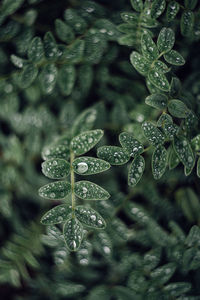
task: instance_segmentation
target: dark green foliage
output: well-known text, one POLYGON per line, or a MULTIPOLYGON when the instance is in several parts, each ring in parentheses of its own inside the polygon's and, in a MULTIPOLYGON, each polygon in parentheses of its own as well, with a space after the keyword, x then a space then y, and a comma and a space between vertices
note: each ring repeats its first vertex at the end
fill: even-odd
POLYGON ((61 300, 65 299, 98 300, 198 300, 200 296, 200 202, 199 198, 200 158, 200 112, 199 97, 200 93, 199 54, 200 28, 200 3, 196 0, 151 0, 87 1, 3 0, 0 6, 0 103, 0 217, 1 221, 0 238, 0 299, 61 300))

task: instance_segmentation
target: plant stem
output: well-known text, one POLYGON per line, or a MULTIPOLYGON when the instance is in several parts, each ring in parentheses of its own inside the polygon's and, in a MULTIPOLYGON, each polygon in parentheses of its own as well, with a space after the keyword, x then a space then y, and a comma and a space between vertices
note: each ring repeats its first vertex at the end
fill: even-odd
POLYGON ((73 165, 72 166, 74 159, 74 153, 72 150, 70 153, 70 168, 71 184, 71 189, 72 199, 71 197, 72 201, 72 215, 74 218, 75 202, 75 195, 74 190, 75 182, 75 178, 74 174, 73 165))

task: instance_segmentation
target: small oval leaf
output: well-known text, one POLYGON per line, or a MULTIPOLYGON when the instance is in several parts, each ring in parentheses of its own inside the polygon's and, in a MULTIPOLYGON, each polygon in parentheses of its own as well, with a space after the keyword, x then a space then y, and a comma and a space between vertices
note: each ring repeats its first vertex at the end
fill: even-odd
POLYGON ((53 208, 47 212, 45 214, 41 219, 41 223, 44 225, 49 225, 58 224, 64 222, 67 218, 67 217, 71 211, 71 206, 68 206, 64 204, 63 205, 59 205, 53 208))
POLYGON ((81 155, 87 152, 91 149, 99 142, 103 135, 103 131, 99 129, 95 129, 97 130, 86 131, 73 138, 71 142, 71 148, 76 155, 81 155))
POLYGON ((70 164, 66 161, 63 159, 49 159, 51 160, 46 160, 46 161, 42 163, 42 170, 43 174, 49 178, 54 179, 60 179, 65 177, 69 174, 70 168, 70 164))
POLYGON ((70 155, 70 150, 68 145, 62 144, 56 144, 54 145, 47 146, 43 149, 42 154, 42 158, 45 160, 51 159, 52 158, 68 159, 70 155))
POLYGON ((188 109, 186 105, 181 101, 176 99, 173 99, 169 101, 168 105, 168 109, 171 115, 178 118, 186 118, 189 110, 188 109))
POLYGON ((102 159, 104 159, 110 163, 112 165, 122 165, 126 163, 130 158, 129 154, 122 148, 117 146, 103 146, 99 148, 98 148, 97 152, 97 156, 102 159))
POLYGON ((76 218, 72 217, 72 218, 70 217, 66 222, 63 227, 63 234, 64 238, 67 248, 71 251, 77 251, 81 244, 81 243, 83 236, 83 228, 81 223, 76 218))
POLYGON ((139 52, 133 51, 130 56, 130 61, 133 66, 140 74, 145 75, 147 74, 150 66, 150 64, 145 58, 145 57, 138 53, 139 52))
POLYGON ((80 181, 75 183, 75 187, 74 190, 76 195, 80 198, 86 200, 107 200, 110 196, 110 194, 105 190, 101 187, 96 184, 93 183, 88 181, 80 181))
POLYGON ((167 152, 164 146, 158 146, 154 151, 152 157, 152 171, 154 179, 158 180, 159 179, 162 177, 166 169, 167 165, 167 152))
POLYGON ((158 49, 156 45, 153 41, 151 36, 148 32, 144 32, 141 38, 141 47, 142 53, 145 58, 150 61, 153 61, 158 58, 159 54, 159 53, 158 49))
POLYGON ((39 195, 44 198, 48 199, 57 200, 65 198, 68 195, 71 190, 71 184, 65 181, 58 181, 56 182, 55 182, 47 184, 39 189, 39 195))
POLYGON ((162 132, 154 125, 150 122, 144 122, 142 125, 142 126, 144 133, 145 137, 147 138, 150 143, 156 146, 160 144, 163 144, 165 140, 165 138, 162 132))
POLYGON ((126 132, 122 132, 119 136, 119 139, 120 143, 124 149, 128 152, 130 156, 134 156, 142 153, 144 149, 143 145, 136 139, 134 137, 131 133, 126 132))
POLYGON ((105 220, 103 219, 99 213, 94 210, 94 209, 83 206, 77 206, 75 209, 75 214, 78 220, 85 225, 89 226, 90 227, 100 229, 104 229, 106 226, 105 220))
POLYGON ((139 182, 143 174, 145 167, 145 161, 143 157, 139 155, 135 157, 130 166, 128 174, 128 185, 133 187, 134 186, 139 182))
POLYGON ((159 34, 157 42, 157 45, 160 52, 167 52, 172 49, 174 45, 175 39, 174 31, 172 29, 164 27, 165 28, 162 28, 159 34))
POLYGON ((90 175, 95 174, 106 171, 107 170, 110 168, 110 164, 106 161, 99 159, 91 157, 82 157, 75 159, 73 163, 74 171, 74 172, 80 175, 90 175))
POLYGON ((157 93, 155 94, 150 95, 145 99, 145 103, 157 109, 163 109, 167 107, 167 96, 164 94, 157 93))
POLYGON ((195 158, 190 144, 188 140, 185 137, 181 136, 179 137, 175 137, 173 143, 173 145, 174 149, 180 160, 186 168, 190 169, 193 166, 195 158))
POLYGON ((170 51, 164 54, 164 59, 169 63, 173 65, 175 65, 180 66, 185 64, 185 60, 184 59, 180 53, 174 50, 170 50, 170 51))

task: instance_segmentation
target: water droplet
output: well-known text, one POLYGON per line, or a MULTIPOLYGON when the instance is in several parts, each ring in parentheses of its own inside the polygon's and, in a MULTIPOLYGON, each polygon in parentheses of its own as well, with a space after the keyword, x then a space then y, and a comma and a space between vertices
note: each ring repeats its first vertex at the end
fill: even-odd
POLYGON ((79 162, 81 163, 78 163, 77 167, 77 171, 80 173, 84 173, 88 170, 88 166, 87 163, 83 162, 79 162))
POLYGON ((104 245, 103 249, 106 254, 109 254, 111 251, 109 247, 105 246, 104 245))
POLYGON ((87 193, 87 191, 88 191, 86 187, 83 187, 82 189, 83 193, 87 193))
POLYGON ((96 220, 96 216, 95 215, 91 215, 90 217, 94 222, 96 220))

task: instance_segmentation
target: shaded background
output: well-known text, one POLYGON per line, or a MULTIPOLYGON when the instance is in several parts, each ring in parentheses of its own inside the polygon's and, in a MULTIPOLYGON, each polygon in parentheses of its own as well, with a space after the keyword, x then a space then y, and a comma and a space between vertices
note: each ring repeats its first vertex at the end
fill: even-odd
MULTIPOLYGON (((200 262, 199 235, 191 246, 184 241, 192 225, 200 225, 199 181, 194 170, 190 176, 185 177, 182 164, 173 170, 169 171, 158 181, 153 180, 151 170, 151 151, 145 153, 146 169, 143 178, 133 191, 127 187, 127 166, 113 167, 105 173, 90 178, 110 192, 111 198, 107 201, 100 201, 92 205, 105 217, 108 224, 107 229, 100 233, 92 230, 79 252, 70 254, 62 243, 55 238, 53 229, 47 229, 40 224, 40 217, 55 204, 38 196, 38 188, 49 182, 41 172, 41 152, 43 147, 69 131, 75 118, 83 111, 91 107, 98 113, 93 127, 105 129, 105 136, 99 145, 118 145, 118 134, 124 130, 131 132, 144 143, 148 145, 141 132, 141 123, 145 120, 156 120, 161 112, 147 106, 143 101, 149 93, 144 80, 134 69, 129 62, 129 56, 132 49, 138 48, 137 44, 130 47, 121 45, 117 42, 121 34, 115 26, 122 23, 120 13, 124 11, 132 11, 129 1, 45 1, 30 0, 21 2, 18 9, 5 17, 1 10, 0 47, 0 129, 0 214, 1 218, 0 235, 0 291, 1 299, 53 299, 144 299, 144 295, 150 299, 179 299, 173 296, 164 296, 164 287, 167 281, 170 283, 183 282, 182 289, 178 296, 190 295, 183 299, 199 299, 200 262), (62 44, 55 32, 54 20, 58 18, 63 19, 64 10, 71 8, 84 20, 83 30, 75 31, 75 38, 85 39, 86 46, 83 58, 75 64, 75 73, 74 84, 67 94, 57 82, 50 91, 42 85, 39 77, 27 87, 22 88, 17 80, 20 70, 14 67, 10 59, 12 53, 27 60, 27 49, 34 35, 42 37, 48 31, 52 31, 58 44, 62 44), (141 214, 135 217, 130 215, 129 202, 139 207, 140 213, 149 215, 149 225, 142 222, 141 214), (162 282, 163 274, 158 270, 157 275, 151 273, 154 268, 163 266, 168 269, 169 277, 162 282), (94 35, 100 39, 97 45, 88 33, 90 27, 95 30, 94 35), (106 24, 111 32, 98 32, 106 24), (95 23, 100 19, 104 19, 104 25, 95 23), (105 19, 112 23, 105 23, 105 19)), ((181 95, 188 107, 194 110, 198 118, 200 110, 199 33, 195 36, 183 37, 180 33, 179 23, 181 16, 181 10, 172 25, 176 33, 176 48, 186 58, 186 63, 182 68, 172 68, 172 74, 177 75, 182 82, 181 95)), ((168 26, 164 15, 158 20, 163 24, 152 30, 156 36, 162 26, 168 26)), ((193 132, 198 134, 198 122, 193 132)), ((197 21, 196 32, 200 30, 197 21)), ((196 10, 198 20, 199 7, 196 10)), ((90 153, 96 155, 96 149, 90 153)))

